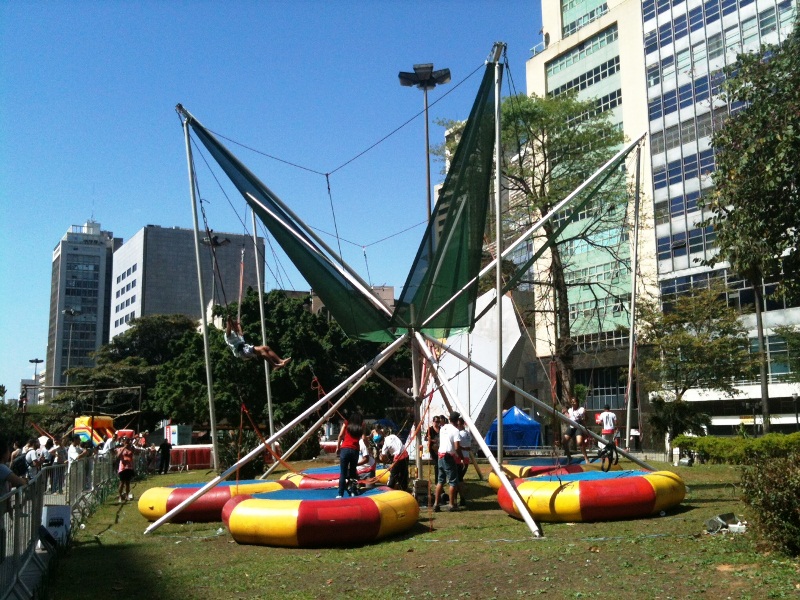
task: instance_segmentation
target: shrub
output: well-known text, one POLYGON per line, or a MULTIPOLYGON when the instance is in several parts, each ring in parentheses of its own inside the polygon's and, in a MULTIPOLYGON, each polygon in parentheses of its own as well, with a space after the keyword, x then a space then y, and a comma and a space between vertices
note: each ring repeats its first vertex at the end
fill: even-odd
POLYGON ((791 556, 800 555, 800 452, 794 451, 787 456, 777 457, 756 453, 748 460, 742 471, 741 485, 743 492, 743 500, 754 512, 753 523, 757 535, 773 548, 791 556))
POLYGON ((713 463, 746 464, 754 457, 784 457, 790 453, 800 453, 800 433, 794 433, 789 435, 774 433, 758 438, 726 437, 719 437, 709 436, 701 437, 679 436, 674 441, 675 446, 687 450, 691 450, 699 454, 706 460, 713 463))

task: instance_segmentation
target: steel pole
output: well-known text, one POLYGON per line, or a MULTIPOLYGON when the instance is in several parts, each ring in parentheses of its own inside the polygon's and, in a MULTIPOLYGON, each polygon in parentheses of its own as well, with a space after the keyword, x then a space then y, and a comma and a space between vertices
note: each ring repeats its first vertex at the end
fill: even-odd
POLYGON ((194 230, 195 251, 200 303, 201 324, 203 337, 209 409, 209 417, 212 443, 214 470, 218 472, 220 468, 213 388, 213 380, 210 357, 210 350, 204 293, 204 284, 200 256, 200 241, 198 227, 198 220, 196 194, 192 154, 188 119, 184 119, 183 124, 184 129, 188 171, 194 230))

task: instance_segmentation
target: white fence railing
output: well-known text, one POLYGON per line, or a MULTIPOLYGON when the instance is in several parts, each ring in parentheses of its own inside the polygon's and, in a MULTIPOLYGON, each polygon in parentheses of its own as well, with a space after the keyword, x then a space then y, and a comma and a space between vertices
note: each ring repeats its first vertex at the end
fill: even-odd
MULTIPOLYGON (((72 530, 72 526, 93 511, 96 506, 104 500, 116 481, 113 461, 109 458, 86 458, 72 463, 69 469, 63 464, 50 466, 43 469, 26 485, 0 496, 0 600, 16 598, 24 600, 34 597, 36 587, 47 566, 47 555, 38 549, 40 540, 46 550, 55 550, 50 546, 52 539, 45 535, 47 529, 41 520, 47 507, 68 507, 69 523, 64 523, 64 530, 68 535, 72 530)), ((58 540, 65 544, 68 539, 58 540)))

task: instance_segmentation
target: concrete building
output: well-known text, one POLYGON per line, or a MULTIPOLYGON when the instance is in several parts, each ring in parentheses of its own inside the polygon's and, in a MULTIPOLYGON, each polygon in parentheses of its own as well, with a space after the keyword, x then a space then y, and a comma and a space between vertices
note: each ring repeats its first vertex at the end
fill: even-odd
POLYGON ((94 364, 90 355, 109 339, 108 311, 111 277, 112 254, 121 244, 121 239, 113 237, 113 233, 101 230, 100 223, 90 220, 83 225, 72 225, 53 250, 49 326, 45 378, 47 387, 67 384, 66 370, 71 367, 88 367, 94 364))
MULTIPOLYGON (((755 339, 754 295, 752 287, 720 263, 713 270, 698 263, 714 254, 714 232, 699 225, 705 216, 698 206, 698 199, 711 190, 714 159, 709 137, 727 116, 742 108, 741 104, 728 105, 718 96, 723 77, 722 68, 734 62, 738 53, 757 50, 761 44, 779 43, 791 30, 796 13, 796 0, 645 0, 642 5, 649 125, 650 129, 658 277, 662 301, 667 302, 695 286, 705 286, 714 281, 725 283, 729 304, 743 311, 745 324, 755 339)), ((796 425, 792 396, 800 387, 784 382, 788 368, 786 343, 772 332, 777 325, 800 324, 800 308, 785 299, 767 299, 764 313, 770 369, 769 392, 773 431, 793 431, 796 425)), ((734 435, 742 425, 753 432, 759 423, 761 391, 758 380, 740 384, 742 395, 729 399, 707 390, 690 390, 684 399, 704 402, 704 411, 712 415, 711 434, 734 435)), ((774 283, 766 282, 765 291, 768 295, 776 288, 774 283)))
MULTIPOLYGON (((752 288, 721 264, 712 270, 698 263, 714 254, 714 232, 698 227, 704 217, 697 200, 711 189, 714 160, 710 139, 713 130, 742 106, 725 104, 718 95, 724 66, 733 63, 738 52, 756 50, 762 44, 781 42, 791 30, 796 13, 797 0, 622 0, 542 0, 543 39, 527 66, 528 93, 544 94, 577 88, 580 97, 594 98, 619 121, 628 139, 649 131, 642 185, 645 195, 641 216, 644 224, 639 252, 644 254, 639 292, 653 290, 666 302, 696 286, 705 286, 715 279, 726 284, 729 303, 742 311, 744 323, 755 337, 752 288)), ((764 307, 770 370, 769 392, 773 431, 790 431, 796 427, 794 409, 798 387, 785 381, 788 365, 786 344, 773 332, 776 326, 800 323, 800 307, 781 299, 769 299, 764 307)), ((592 363, 576 370, 576 381, 591 386, 587 406, 594 409, 606 402, 620 408, 623 391, 618 372, 624 363, 608 347, 627 348, 627 340, 610 330, 582 331, 576 320, 578 351, 592 363)), ((691 390, 684 399, 704 402, 704 411, 712 415, 712 434, 734 434, 743 426, 758 431, 760 389, 757 381, 741 382, 742 395, 731 399, 707 390, 691 390)), ((577 276, 593 267, 588 256, 572 267, 577 276)), ((551 351, 539 341, 536 354, 544 359, 551 351)), ((573 313, 577 318, 585 307, 578 297, 573 313)), ((552 340, 548 331, 537 332, 537 340, 552 340)), ((769 294, 776 286, 768 281, 764 291, 769 294)))
MULTIPOLYGON (((155 225, 146 225, 114 253, 111 287, 109 325, 112 338, 128 329, 130 320, 137 317, 159 314, 181 314, 199 319, 201 315, 194 234, 192 229, 166 228, 155 225)), ((251 236, 215 232, 213 250, 209 239, 203 238, 201 253, 205 301, 218 304, 238 303, 243 259, 244 265, 242 284, 244 293, 249 288, 258 289, 256 263, 263 281, 264 269, 264 239, 258 237, 256 257, 251 236)))
MULTIPOLYGON (((594 99, 597 111, 602 111, 632 140, 647 132, 648 124, 644 61, 640 51, 642 36, 641 0, 542 0, 542 10, 544 42, 533 49, 535 55, 527 62, 527 92, 538 96, 557 95, 574 90, 581 100, 594 99)), ((617 410, 620 424, 624 424, 625 393, 629 343, 631 279, 630 269, 633 203, 624 179, 619 179, 615 215, 599 223, 596 210, 583 210, 564 232, 563 238, 574 238, 573 242, 561 244, 569 290, 570 334, 576 345, 575 381, 588 387, 587 409, 601 411, 605 403, 617 410), (591 222, 591 232, 575 240, 575 234, 584 231, 591 222)), ((551 302, 536 316, 536 354, 541 360, 536 366, 536 388, 541 398, 550 396, 551 378, 547 365, 556 343, 551 302)), ((647 290, 641 282, 655 282, 654 245, 652 227, 646 227, 651 214, 647 197, 641 197, 640 218, 644 223, 639 236, 639 272, 646 276, 638 281, 640 295, 647 290)), ((650 170, 646 159, 643 163, 642 190, 649 190, 650 170)), ((634 162, 628 162, 628 184, 632 182, 634 162)))

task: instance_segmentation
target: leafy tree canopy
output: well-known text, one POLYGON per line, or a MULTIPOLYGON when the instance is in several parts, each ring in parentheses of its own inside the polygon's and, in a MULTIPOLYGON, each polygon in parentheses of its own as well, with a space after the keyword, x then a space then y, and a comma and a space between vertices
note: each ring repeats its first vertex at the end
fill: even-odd
POLYGON ((695 290, 679 297, 663 311, 660 306, 645 302, 641 303, 638 321, 642 326, 640 337, 641 344, 639 377, 646 388, 680 402, 688 389, 697 388, 717 390, 727 395, 739 393, 732 383, 753 374, 755 364, 749 350, 747 332, 738 318, 738 313, 727 305, 719 288, 695 290))
POLYGON ((716 191, 708 205, 713 214, 708 223, 715 227, 718 259, 729 261, 736 272, 752 281, 758 281, 760 277, 779 278, 784 274, 791 276, 784 283, 797 286, 795 275, 800 262, 800 171, 797 167, 800 154, 800 21, 783 45, 763 47, 760 52, 739 55, 737 62, 725 69, 724 95, 730 104, 745 106, 726 121, 723 127, 714 134, 712 142, 715 152, 716 170, 713 176, 716 191))
MULTIPOLYGON (((267 344, 283 357, 291 356, 292 360, 286 367, 271 372, 271 391, 274 423, 286 423, 319 398, 320 388, 328 391, 377 354, 378 348, 375 344, 347 338, 339 326, 322 315, 309 312, 301 300, 290 298, 280 291, 272 291, 265 296, 265 312, 267 344)), ((180 422, 208 422, 208 406, 202 336, 193 332, 183 337, 174 348, 174 356, 158 373, 152 407, 162 415, 180 422)), ((210 326, 209 333, 216 416, 218 421, 238 425, 242 402, 260 424, 268 424, 268 410, 263 362, 259 361, 244 361, 233 357, 224 340, 222 331, 210 326)), ((395 393, 379 380, 374 378, 356 392, 348 403, 350 409, 358 407, 367 414, 383 415, 395 393)), ((259 345, 261 336, 260 317, 257 294, 251 290, 242 302, 242 321, 244 337, 250 344, 259 345)), ((399 353, 380 370, 387 377, 407 377, 411 369, 407 353, 399 353)), ((217 312, 223 315, 231 311, 221 308, 217 312)))

